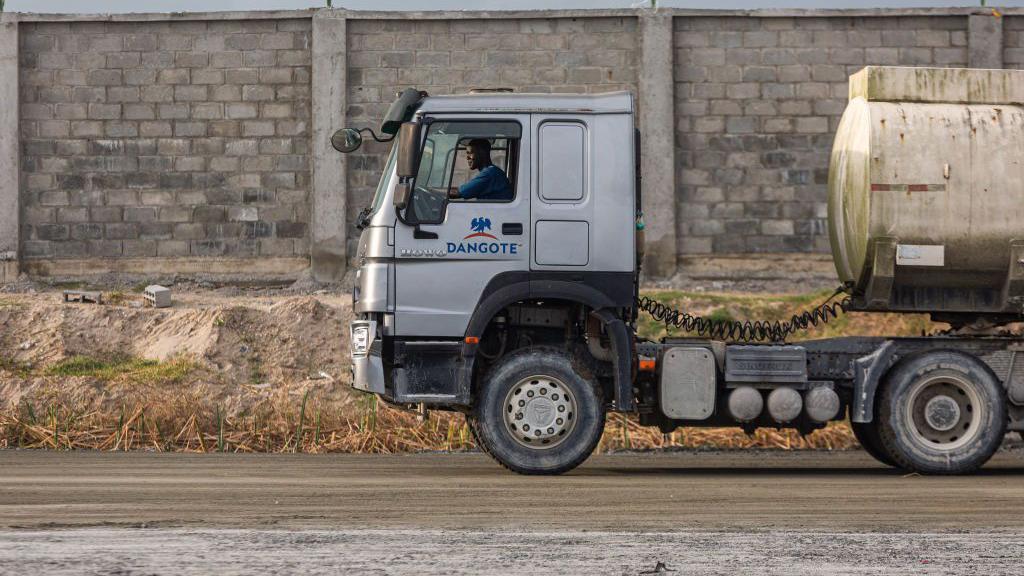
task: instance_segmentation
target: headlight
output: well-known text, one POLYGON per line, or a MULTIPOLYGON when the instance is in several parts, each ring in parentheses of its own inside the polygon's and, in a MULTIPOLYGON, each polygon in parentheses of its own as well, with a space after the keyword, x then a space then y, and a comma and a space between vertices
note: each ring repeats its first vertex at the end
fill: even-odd
POLYGON ((366 325, 358 325, 352 327, 351 342, 352 353, 355 355, 365 355, 368 351, 370 344, 370 328, 366 325))

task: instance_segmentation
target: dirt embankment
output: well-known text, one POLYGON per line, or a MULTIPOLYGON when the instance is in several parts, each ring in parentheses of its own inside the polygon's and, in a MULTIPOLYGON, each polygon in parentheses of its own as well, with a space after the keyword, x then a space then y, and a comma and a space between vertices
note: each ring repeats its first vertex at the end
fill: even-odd
POLYGON ((156 385, 174 394, 203 396, 208 403, 223 405, 234 411, 244 410, 245 399, 265 391, 295 388, 297 392, 314 386, 329 396, 348 397, 347 325, 352 311, 347 294, 224 296, 215 291, 176 293, 173 308, 157 309, 142 306, 141 294, 118 292, 105 292, 106 304, 64 303, 61 290, 0 295, 0 400, 10 408, 28 400, 53 396, 63 400, 92 398, 94 404, 124 401, 156 385))
MULTIPOLYGON (((106 305, 65 303, 60 288, 27 287, 15 292, 0 293, 0 446, 171 450, 392 452, 472 447, 472 441, 461 415, 435 412, 427 422, 353 391, 349 386, 348 323, 352 315, 348 289, 291 288, 282 289, 198 286, 174 286, 174 306, 165 310, 143 307, 141 295, 123 284, 105 292, 106 305)), ((680 429, 668 435, 619 416, 611 418, 599 451, 623 448, 709 447, 845 448, 855 444, 847 427, 835 425, 804 438, 794 431, 759 430, 751 437, 736 429, 680 429)), ((660 291, 650 295, 669 306, 723 321, 754 319, 782 320, 820 303, 828 292, 776 296, 660 291)), ((819 337, 859 334, 916 334, 936 327, 918 316, 850 314, 798 336, 819 337)), ((647 338, 682 334, 644 316, 638 327, 647 338)))

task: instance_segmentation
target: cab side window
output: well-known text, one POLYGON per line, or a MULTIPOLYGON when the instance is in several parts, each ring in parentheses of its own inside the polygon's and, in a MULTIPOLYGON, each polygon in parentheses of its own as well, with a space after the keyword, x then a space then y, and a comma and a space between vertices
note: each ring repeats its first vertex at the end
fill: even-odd
POLYGON ((521 128, 517 122, 501 121, 434 120, 427 128, 418 170, 405 219, 413 223, 439 223, 443 221, 448 202, 511 202, 516 196, 516 178, 521 128))

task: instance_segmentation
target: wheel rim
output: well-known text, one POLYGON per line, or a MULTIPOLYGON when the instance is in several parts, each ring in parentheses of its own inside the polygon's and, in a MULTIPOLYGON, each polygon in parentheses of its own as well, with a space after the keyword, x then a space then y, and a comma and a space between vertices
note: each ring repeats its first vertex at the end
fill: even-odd
POLYGON ((974 385, 969 381, 958 376, 938 375, 915 383, 909 392, 905 413, 911 435, 918 443, 937 450, 952 451, 973 441, 981 431, 986 409, 974 385))
POLYGON ((520 445, 535 449, 550 449, 562 443, 576 426, 577 407, 576 400, 570 389, 561 381, 553 377, 537 375, 523 379, 511 388, 505 399, 503 413, 505 425, 509 433, 520 445))

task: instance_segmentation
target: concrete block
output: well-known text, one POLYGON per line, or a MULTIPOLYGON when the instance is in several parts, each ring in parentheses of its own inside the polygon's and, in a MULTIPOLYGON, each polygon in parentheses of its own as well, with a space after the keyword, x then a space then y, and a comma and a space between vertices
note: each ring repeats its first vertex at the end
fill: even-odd
POLYGON ((143 294, 144 298, 149 305, 156 308, 164 308, 172 306, 171 290, 166 287, 158 285, 149 285, 144 290, 143 294))
POLYGON ((157 106, 157 116, 162 120, 185 120, 189 117, 188 104, 162 104, 157 106))

